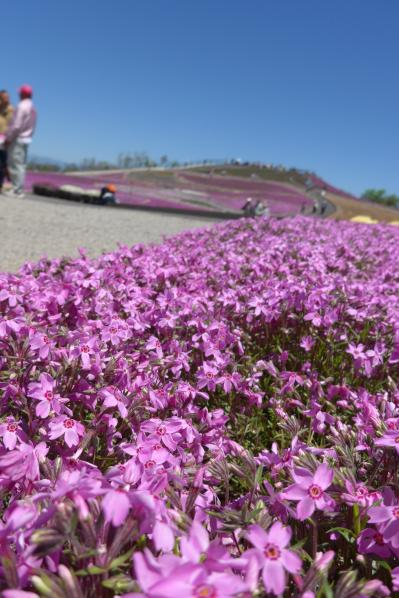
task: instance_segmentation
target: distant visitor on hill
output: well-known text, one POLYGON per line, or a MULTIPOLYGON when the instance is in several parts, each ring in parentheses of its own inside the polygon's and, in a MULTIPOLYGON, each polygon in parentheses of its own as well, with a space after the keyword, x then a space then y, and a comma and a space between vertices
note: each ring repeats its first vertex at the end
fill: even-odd
POLYGON ((104 205, 113 205, 117 203, 116 196, 115 198, 116 189, 115 185, 111 184, 107 185, 101 189, 100 198, 100 202, 104 205))
POLYGON ((5 146, 5 134, 12 118, 13 114, 13 108, 9 100, 9 96, 7 90, 1 90, 0 93, 0 192, 1 194, 3 185, 7 172, 7 152, 5 146))
POLYGON ((268 202, 259 200, 256 204, 254 210, 255 217, 256 216, 260 216, 269 217, 270 215, 270 211, 267 203, 268 202))
POLYGON ((248 217, 260 216, 269 217, 270 215, 270 211, 267 202, 259 200, 254 201, 252 197, 248 197, 242 209, 244 211, 244 215, 248 217))
POLYGON ((5 146, 7 150, 7 161, 12 187, 6 194, 15 197, 24 197, 23 193, 27 159, 28 149, 35 131, 37 116, 32 100, 33 91, 29 85, 23 85, 19 90, 20 101, 19 101, 5 135, 5 146))
POLYGON ((249 217, 254 215, 254 205, 255 207, 254 201, 252 197, 248 197, 242 209, 244 211, 244 215, 249 217))

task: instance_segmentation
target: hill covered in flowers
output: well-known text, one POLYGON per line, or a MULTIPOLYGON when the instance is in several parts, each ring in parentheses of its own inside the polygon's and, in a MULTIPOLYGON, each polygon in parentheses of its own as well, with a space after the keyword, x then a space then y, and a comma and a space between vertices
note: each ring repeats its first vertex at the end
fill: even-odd
POLYGON ((398 469, 399 439, 399 277, 397 253, 399 230, 388 226, 367 226, 299 218, 290 220, 242 220, 176 236, 157 246, 122 248, 98 259, 54 260, 26 266, 16 275, 0 274, 0 377, 1 421, 0 478, 2 510, 0 529, 0 587, 5 598, 115 596, 222 598, 260 596, 339 598, 394 595, 399 586, 399 494, 398 469))

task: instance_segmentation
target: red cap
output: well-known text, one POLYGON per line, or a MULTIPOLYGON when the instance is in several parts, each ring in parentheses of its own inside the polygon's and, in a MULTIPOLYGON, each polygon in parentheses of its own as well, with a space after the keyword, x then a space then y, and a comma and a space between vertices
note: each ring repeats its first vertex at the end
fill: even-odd
POLYGON ((31 86, 24 84, 26 85, 22 85, 19 89, 19 92, 20 96, 31 98, 33 94, 33 90, 31 86))

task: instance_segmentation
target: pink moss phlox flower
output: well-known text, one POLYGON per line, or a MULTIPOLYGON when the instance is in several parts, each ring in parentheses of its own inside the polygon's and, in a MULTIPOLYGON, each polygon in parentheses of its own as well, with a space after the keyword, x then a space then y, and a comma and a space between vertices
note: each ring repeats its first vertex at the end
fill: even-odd
POLYGON ((41 373, 39 378, 39 382, 30 384, 28 388, 28 396, 33 398, 39 402, 35 410, 37 416, 43 418, 47 418, 51 411, 53 411, 58 415, 61 413, 62 403, 67 402, 67 399, 61 399, 59 394, 55 394, 54 390, 56 383, 51 376, 45 373, 41 373))
POLYGON ((90 337, 92 338, 80 339, 78 345, 71 349, 71 356, 78 358, 80 358, 82 365, 83 369, 88 370, 91 366, 91 356, 96 355, 97 341, 96 337, 90 337))
POLYGON ((158 338, 154 337, 156 336, 151 336, 146 344, 146 348, 147 350, 155 353, 158 359, 162 358, 164 354, 161 343, 158 338))
POLYGON ((52 343, 51 339, 47 335, 40 332, 35 332, 31 338, 30 343, 30 348, 34 350, 34 351, 38 351, 40 359, 47 359, 48 355, 49 355, 52 343))
POLYGON ((381 493, 374 491, 370 491, 364 484, 358 483, 355 484, 348 480, 346 480, 345 483, 346 492, 341 494, 341 500, 345 502, 350 505, 357 504, 362 507, 370 507, 376 502, 381 499, 381 493))
POLYGON ((384 538, 383 534, 376 529, 370 528, 366 528, 361 533, 357 541, 358 551, 363 554, 373 554, 383 559, 388 559, 396 553, 390 547, 388 542, 384 538))
POLYGON ((303 468, 294 468, 292 473, 295 483, 288 487, 282 494, 283 498, 299 501, 297 507, 297 516, 299 520, 304 520, 310 517, 316 509, 323 510, 331 504, 331 498, 324 492, 332 483, 334 474, 333 470, 325 464, 320 464, 314 474, 303 468))
POLYGON ((309 336, 305 336, 301 338, 300 345, 306 352, 310 352, 313 347, 315 343, 315 339, 313 337, 309 336))
POLYGON ((242 381, 241 375, 236 372, 231 373, 227 372, 224 372, 216 378, 216 383, 222 385, 225 392, 230 393, 232 389, 237 390, 239 389, 242 381))
POLYGON ((68 447, 76 446, 79 442, 81 437, 84 435, 85 431, 83 424, 73 419, 66 416, 60 416, 49 422, 49 439, 53 440, 63 436, 68 447))
POLYGON ((120 320, 112 320, 109 326, 104 326, 101 332, 101 337, 103 341, 108 342, 115 346, 119 345, 123 340, 127 338, 127 334, 126 325, 120 320))
POLYGON ((40 472, 39 465, 45 458, 48 452, 48 448, 44 442, 41 442, 35 446, 31 443, 27 444, 22 442, 15 449, 10 451, 4 455, 0 456, 0 471, 2 475, 6 475, 10 480, 17 481, 25 478, 28 480, 33 481, 40 478, 40 472))
POLYGON ((130 510, 130 501, 128 493, 122 489, 112 489, 106 492, 102 500, 102 507, 106 521, 111 523, 116 527, 122 525, 125 521, 130 510))
POLYGON ((90 514, 88 503, 91 499, 94 499, 103 495, 105 491, 103 487, 103 481, 100 477, 99 471, 93 466, 90 468, 82 468, 82 470, 64 470, 57 480, 54 490, 50 493, 50 497, 53 503, 57 504, 61 504, 66 497, 73 502, 77 510, 80 520, 85 520, 90 514))
POLYGON ((155 547, 157 551, 169 552, 173 549, 175 541, 174 533, 170 525, 162 521, 156 521, 153 530, 153 539, 155 547))
POLYGON ((178 419, 161 420, 157 418, 153 418, 141 424, 140 429, 141 431, 150 435, 150 437, 163 444, 171 451, 175 451, 181 436, 178 432, 184 427, 184 423, 178 419))
POLYGON ((270 467, 274 473, 275 473, 284 468, 292 468, 293 457, 298 454, 299 450, 305 446, 304 443, 300 442, 297 436, 294 436, 291 442, 290 448, 283 449, 279 452, 278 444, 276 442, 272 443, 271 451, 264 450, 258 455, 257 462, 270 467))
POLYGON ((147 548, 143 553, 137 552, 133 555, 134 564, 137 578, 142 589, 148 598, 176 598, 182 596, 189 598, 229 598, 248 590, 248 586, 239 576, 229 572, 216 572, 208 573, 204 567, 198 564, 184 563, 177 557, 173 555, 165 555, 155 559, 147 548))
POLYGON ((383 436, 374 440, 374 445, 378 447, 389 448, 394 448, 399 455, 399 430, 387 430, 383 435, 383 436))
POLYGON ((384 540, 390 542, 394 548, 399 548, 399 504, 393 505, 387 505, 383 504, 383 505, 370 508, 367 513, 369 517, 369 522, 377 525, 382 533, 384 540))
POLYGON ((126 418, 128 414, 128 410, 125 404, 126 399, 121 391, 115 386, 111 386, 101 389, 100 394, 103 399, 103 403, 104 407, 117 407, 121 417, 126 418))
POLYGON ((356 345, 352 343, 349 343, 348 348, 346 352, 349 354, 353 357, 355 361, 359 361, 360 362, 365 359, 366 355, 365 353, 365 349, 364 345, 360 343, 360 344, 356 345))
POLYGON ((263 581, 266 591, 272 593, 277 596, 283 594, 286 586, 286 571, 292 574, 296 574, 300 571, 302 562, 298 555, 287 547, 291 539, 292 532, 290 528, 284 526, 279 522, 275 522, 267 532, 258 525, 253 525, 248 528, 247 538, 256 549, 251 549, 242 555, 243 558, 253 555, 257 558, 259 567, 262 571, 263 581))
POLYGON ((5 422, 0 424, 0 436, 6 449, 13 450, 16 446, 22 435, 22 431, 18 422, 12 417, 8 417, 5 422))
POLYGON ((397 592, 398 590, 399 592, 399 567, 395 567, 395 568, 391 570, 391 575, 393 590, 397 592))
POLYGON ((215 391, 219 372, 217 368, 211 365, 207 362, 204 362, 202 366, 197 373, 197 384, 199 389, 205 388, 209 391, 215 391))
POLYGON ((209 535, 204 526, 198 521, 193 521, 188 535, 184 536, 180 539, 180 548, 183 561, 194 563, 201 564, 210 572, 215 571, 223 572, 230 567, 240 570, 247 567, 247 560, 231 557, 227 549, 217 540, 210 541, 209 535))

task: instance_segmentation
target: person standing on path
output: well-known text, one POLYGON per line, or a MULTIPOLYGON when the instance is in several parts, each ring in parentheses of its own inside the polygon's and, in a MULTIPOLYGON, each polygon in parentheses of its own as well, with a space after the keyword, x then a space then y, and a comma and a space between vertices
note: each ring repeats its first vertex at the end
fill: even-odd
POLYGON ((12 188, 6 195, 17 197, 24 197, 23 193, 27 159, 28 149, 35 131, 37 116, 32 100, 32 88, 28 85, 23 85, 19 90, 20 100, 14 113, 10 124, 6 132, 6 138, 5 143, 8 153, 7 157, 8 167, 12 184, 12 188))
POLYGON ((9 100, 9 96, 6 90, 1 90, 0 93, 0 193, 1 193, 7 170, 7 152, 5 148, 5 134, 8 127, 12 118, 13 112, 13 108, 9 100))

